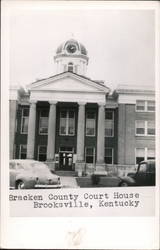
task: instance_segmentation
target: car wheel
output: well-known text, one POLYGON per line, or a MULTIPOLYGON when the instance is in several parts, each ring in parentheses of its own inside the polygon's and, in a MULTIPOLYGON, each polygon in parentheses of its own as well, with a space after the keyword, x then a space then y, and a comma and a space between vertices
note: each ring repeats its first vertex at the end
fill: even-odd
POLYGON ((118 185, 121 187, 127 187, 128 186, 127 182, 122 182, 118 185))
POLYGON ((23 189, 24 187, 24 182, 22 181, 17 181, 16 185, 16 189, 23 189))

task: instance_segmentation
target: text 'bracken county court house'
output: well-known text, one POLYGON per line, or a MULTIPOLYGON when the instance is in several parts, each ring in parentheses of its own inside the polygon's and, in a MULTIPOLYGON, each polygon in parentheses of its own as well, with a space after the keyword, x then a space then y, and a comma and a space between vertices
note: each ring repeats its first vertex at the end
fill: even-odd
POLYGON ((11 87, 10 92, 10 158, 33 159, 46 162, 52 168, 58 170, 71 170, 91 173, 96 167, 107 168, 130 167, 142 160, 151 159, 155 159, 155 89, 138 86, 120 86, 111 93, 110 89, 102 81, 92 80, 86 76, 87 67, 89 59, 86 48, 80 43, 74 39, 70 39, 59 46, 54 57, 54 61, 57 69, 57 74, 48 78, 39 80, 27 86, 27 91, 21 88, 15 87, 11 87))

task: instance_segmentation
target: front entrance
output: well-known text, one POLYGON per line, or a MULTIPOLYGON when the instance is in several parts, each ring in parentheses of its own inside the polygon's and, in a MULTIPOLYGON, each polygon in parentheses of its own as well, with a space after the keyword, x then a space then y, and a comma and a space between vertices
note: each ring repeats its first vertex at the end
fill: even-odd
POLYGON ((59 157, 59 169, 61 170, 72 171, 73 169, 73 149, 71 148, 64 148, 64 146, 62 151, 60 148, 59 157))

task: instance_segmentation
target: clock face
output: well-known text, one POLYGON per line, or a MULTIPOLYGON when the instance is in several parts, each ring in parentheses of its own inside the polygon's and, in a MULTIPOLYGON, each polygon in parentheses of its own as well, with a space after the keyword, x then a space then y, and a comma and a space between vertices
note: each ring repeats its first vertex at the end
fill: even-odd
POLYGON ((69 44, 66 49, 67 49, 67 52, 70 53, 75 53, 76 51, 76 46, 73 44, 69 44))

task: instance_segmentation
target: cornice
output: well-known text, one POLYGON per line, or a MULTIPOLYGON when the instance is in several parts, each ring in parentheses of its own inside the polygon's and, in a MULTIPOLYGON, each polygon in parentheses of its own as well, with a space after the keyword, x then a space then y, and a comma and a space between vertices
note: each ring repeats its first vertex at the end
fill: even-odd
POLYGON ((110 92, 110 89, 104 85, 95 81, 92 80, 84 76, 83 76, 70 72, 66 71, 68 72, 65 72, 52 76, 48 78, 42 79, 36 82, 31 83, 33 84, 28 85, 28 89, 31 91, 34 91, 34 89, 39 87, 46 84, 48 85, 49 84, 53 81, 59 80, 64 78, 66 77, 70 77, 74 79, 76 79, 80 81, 96 88, 102 91, 107 94, 108 93, 110 92))
POLYGON ((118 89, 114 91, 118 94, 155 94, 155 91, 153 90, 139 89, 118 89))
POLYGON ((79 54, 70 54, 72 55, 68 54, 59 54, 55 56, 54 55, 54 60, 57 60, 55 59, 65 57, 70 58, 68 57, 73 58, 81 58, 87 60, 87 64, 89 60, 89 57, 85 55, 79 54))
POLYGON ((116 88, 114 92, 119 95, 120 94, 153 94, 155 93, 154 84, 151 86, 147 85, 143 85, 139 84, 139 85, 130 84, 126 85, 128 84, 120 84, 119 86, 118 84, 117 90, 116 88))
POLYGON ((105 93, 106 92, 98 91, 88 91, 90 90, 86 91, 88 90, 84 91, 82 91, 76 90, 78 91, 74 90, 69 90, 55 89, 57 90, 45 89, 47 90, 42 89, 36 90, 38 89, 33 89, 32 92, 48 92, 61 93, 59 92, 64 93, 82 93, 82 94, 86 93, 90 94, 88 93, 94 94, 95 93, 104 95, 105 93))

